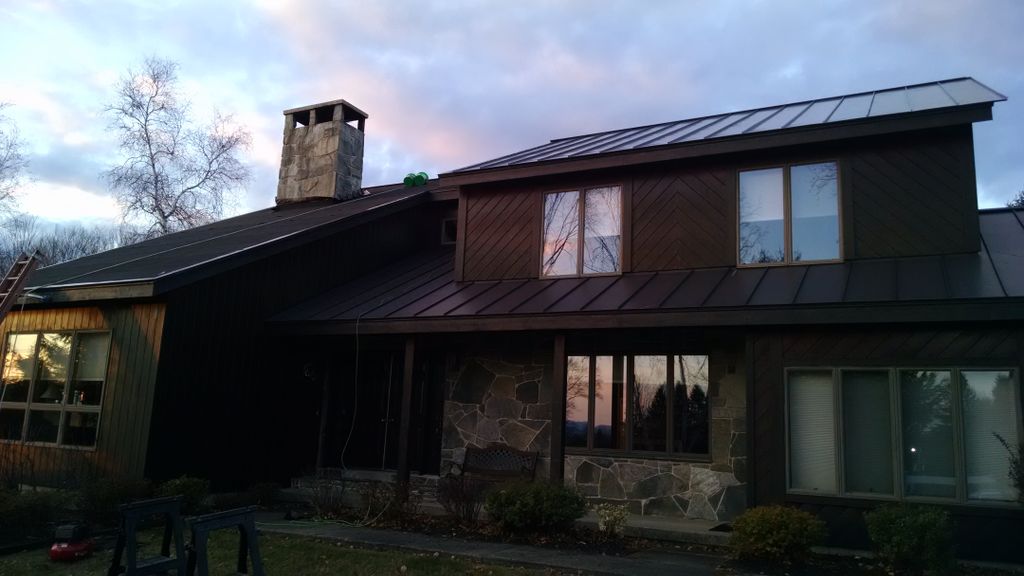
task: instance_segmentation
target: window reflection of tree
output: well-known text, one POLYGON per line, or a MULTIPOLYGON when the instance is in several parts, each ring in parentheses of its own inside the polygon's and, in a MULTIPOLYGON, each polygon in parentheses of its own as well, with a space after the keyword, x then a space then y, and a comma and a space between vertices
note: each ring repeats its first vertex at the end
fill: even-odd
POLYGON ((638 450, 665 451, 668 402, 666 396, 665 357, 636 356, 634 360, 633 413, 633 447, 638 450))
POLYGON ((50 333, 43 335, 38 344, 36 389, 33 393, 33 401, 58 404, 63 400, 64 388, 67 378, 68 363, 70 355, 72 337, 72 333, 50 333))
POLYGON ((586 446, 589 386, 589 357, 583 356, 570 356, 567 361, 566 380, 566 409, 565 440, 566 446, 582 447, 586 446))
POLYGON ((674 450, 678 452, 703 454, 708 452, 708 432, 709 428, 707 395, 708 375, 707 356, 692 356, 676 355, 674 368, 676 379, 673 391, 673 404, 674 426, 673 437, 675 445, 674 450))
POLYGON ((949 371, 904 371, 902 375, 903 398, 904 408, 903 412, 904 468, 906 474, 918 477, 914 479, 906 478, 907 493, 913 495, 949 497, 954 495, 944 483, 937 483, 927 478, 954 478, 953 448, 952 390, 949 371))
POLYGON ((544 207, 544 228, 543 235, 545 260, 542 267, 544 275, 551 275, 558 272, 554 269, 561 256, 565 253, 570 242, 578 237, 579 218, 578 213, 578 192, 564 192, 545 195, 544 207))
POLYGON ((583 267, 585 273, 613 272, 619 270, 621 227, 621 195, 618 188, 601 188, 586 191, 584 217, 586 234, 583 267), (611 230, 603 230, 605 223, 611 230), (609 231, 615 231, 611 234, 603 234, 609 231))

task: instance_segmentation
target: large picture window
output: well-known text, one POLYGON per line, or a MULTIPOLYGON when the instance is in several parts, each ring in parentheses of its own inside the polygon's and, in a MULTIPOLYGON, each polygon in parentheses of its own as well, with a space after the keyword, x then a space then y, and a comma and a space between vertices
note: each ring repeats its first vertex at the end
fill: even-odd
POLYGON ((19 441, 66 446, 95 447, 106 373, 110 338, 109 332, 81 332, 13 333, 7 336, 0 389, 0 440, 19 441))
POLYGON ((743 171, 739 172, 739 264, 744 265, 780 264, 838 260, 841 255, 838 203, 838 166, 836 162, 825 162, 743 171))
POLYGON ((930 500, 1012 502, 1018 497, 1009 477, 1010 457, 999 438, 1016 447, 1021 438, 1020 388, 1016 369, 927 368, 919 369, 850 369, 817 368, 787 370, 788 486, 792 492, 930 500))
POLYGON ((561 276, 617 273, 621 271, 621 187, 610 186, 544 194, 542 276, 561 276))
POLYGON ((699 355, 610 355, 606 356, 569 356, 567 360, 565 442, 567 448, 634 452, 708 455, 709 451, 708 357, 699 355))

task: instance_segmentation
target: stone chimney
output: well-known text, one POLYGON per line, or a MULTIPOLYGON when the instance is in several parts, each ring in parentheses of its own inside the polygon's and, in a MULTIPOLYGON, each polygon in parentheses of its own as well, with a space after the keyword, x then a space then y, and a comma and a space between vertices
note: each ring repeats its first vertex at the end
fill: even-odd
POLYGON ((320 199, 348 200, 362 195, 361 183, 366 114, 343 99, 308 106, 285 110, 285 126, 276 202, 281 204, 320 199))

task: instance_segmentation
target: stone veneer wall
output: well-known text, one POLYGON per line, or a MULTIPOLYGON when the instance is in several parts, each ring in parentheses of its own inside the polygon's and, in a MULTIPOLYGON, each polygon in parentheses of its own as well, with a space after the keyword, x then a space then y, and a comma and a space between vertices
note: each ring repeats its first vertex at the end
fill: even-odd
POLYGON ((632 513, 648 515, 669 515, 712 520, 730 520, 745 509, 747 469, 746 454, 746 386, 742 354, 719 349, 709 354, 709 401, 711 412, 711 462, 689 462, 667 458, 652 459, 578 455, 565 455, 565 483, 576 487, 592 500, 626 504, 632 513))
POLYGON ((453 362, 455 368, 448 373, 442 437, 442 475, 452 462, 461 462, 467 445, 482 447, 497 442, 519 449, 539 452, 536 475, 539 480, 548 476, 550 465, 551 406, 549 402, 552 372, 551 347, 547 346, 533 351, 509 350, 469 353, 453 362))

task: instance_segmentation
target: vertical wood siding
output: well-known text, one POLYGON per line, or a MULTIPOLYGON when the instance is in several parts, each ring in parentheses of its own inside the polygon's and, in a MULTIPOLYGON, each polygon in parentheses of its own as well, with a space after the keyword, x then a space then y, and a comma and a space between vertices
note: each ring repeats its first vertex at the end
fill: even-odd
POLYGON ((439 246, 441 219, 447 208, 429 205, 350 229, 184 287, 168 295, 164 350, 158 376, 157 396, 146 474, 155 481, 187 473, 210 479, 217 488, 243 489, 260 480, 285 480, 315 463, 319 425, 320 381, 304 376, 305 364, 322 376, 326 360, 324 351, 310 344, 317 341, 275 333, 265 322, 272 314, 428 246, 439 246))
POLYGON ((8 465, 12 458, 28 469, 35 478, 26 481, 47 484, 73 483, 95 475, 141 477, 144 469, 157 370, 159 361, 164 319, 164 305, 157 303, 143 304, 112 304, 108 306, 41 309, 11 312, 0 325, 5 340, 8 332, 91 330, 110 330, 111 343, 96 446, 94 450, 26 445, 18 443, 0 443, 0 453, 10 457, 0 459, 0 466, 8 465))

